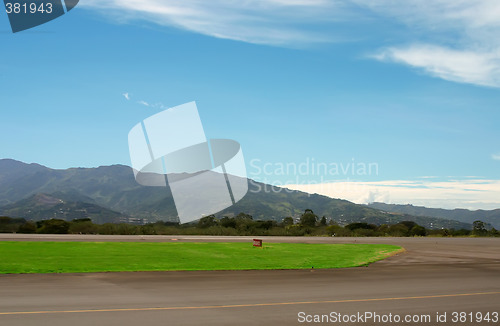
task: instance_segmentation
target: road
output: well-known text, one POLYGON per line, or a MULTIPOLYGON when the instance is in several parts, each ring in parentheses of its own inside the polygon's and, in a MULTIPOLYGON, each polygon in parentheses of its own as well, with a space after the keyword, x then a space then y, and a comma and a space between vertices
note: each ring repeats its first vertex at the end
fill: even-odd
MULTIPOLYGON (((262 237, 265 242, 352 243, 384 243, 402 245, 407 252, 366 267, 330 270, 175 272, 98 273, 84 274, 0 275, 0 325, 72 325, 270 325, 301 325, 314 318, 338 317, 339 313, 351 318, 360 315, 362 323, 337 322, 332 318, 329 324, 380 325, 499 325, 493 321, 480 323, 475 321, 476 313, 500 313, 500 238, 372 238, 262 237), (474 313, 472 321, 453 323, 454 312, 474 313), (396 319, 396 315, 403 319, 412 318, 421 322, 391 323, 387 318, 396 319), (365 311, 377 315, 381 322, 362 318, 365 311), (442 317, 446 312, 446 322, 436 323, 437 313, 442 317)), ((13 235, 1 234, 0 240, 63 241, 251 241, 252 237, 152 236, 13 235)))

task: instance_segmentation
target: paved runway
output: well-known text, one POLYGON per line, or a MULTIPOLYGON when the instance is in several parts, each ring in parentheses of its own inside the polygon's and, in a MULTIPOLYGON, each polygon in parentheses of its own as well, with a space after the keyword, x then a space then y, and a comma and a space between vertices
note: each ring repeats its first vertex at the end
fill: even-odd
MULTIPOLYGON (((316 238, 262 237, 267 242, 350 243, 385 243, 402 245, 408 252, 373 264, 368 267, 332 270, 181 272, 102 273, 82 274, 8 275, 0 276, 0 325, 145 325, 288 325, 307 324, 316 317, 328 324, 377 325, 496 325, 493 312, 500 313, 500 238, 316 238), (455 312, 467 313, 465 322, 453 322, 455 312), (479 323, 475 318, 490 312, 491 321, 479 323), (446 322, 436 323, 437 313, 443 318, 446 312, 446 322), (360 322, 350 324, 342 320, 347 317, 360 322), (365 313, 372 313, 372 319, 367 319, 365 313), (404 322, 406 317, 416 321, 404 322), (395 323, 398 316, 402 322, 395 323)), ((39 235, 31 236, 2 234, 0 240, 81 241, 250 241, 253 237, 149 236, 105 236, 39 235)))

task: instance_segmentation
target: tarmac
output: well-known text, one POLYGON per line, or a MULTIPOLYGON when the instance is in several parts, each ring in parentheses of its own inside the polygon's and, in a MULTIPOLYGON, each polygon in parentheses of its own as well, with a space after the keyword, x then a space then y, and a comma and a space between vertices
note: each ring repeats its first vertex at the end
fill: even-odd
MULTIPOLYGON (((54 325, 107 325, 278 325, 326 324, 355 325, 499 325, 500 309, 500 238, 360 238, 294 237, 258 237, 265 242, 326 243, 383 243, 403 246, 407 251, 366 267, 334 269, 250 271, 200 271, 44 274, 0 275, 0 325, 54 325)), ((175 241, 220 242, 251 242, 254 237, 166 236, 47 235, 0 234, 0 241, 138 241, 171 242, 175 241)))

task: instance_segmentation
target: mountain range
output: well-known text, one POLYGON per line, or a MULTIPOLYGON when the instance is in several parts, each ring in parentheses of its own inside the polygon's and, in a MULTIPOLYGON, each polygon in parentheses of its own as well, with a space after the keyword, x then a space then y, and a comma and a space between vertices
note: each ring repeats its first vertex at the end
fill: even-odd
MULTIPOLYGON (((97 168, 73 168, 61 170, 51 169, 35 163, 29 164, 9 159, 0 159, 0 215, 37 220, 51 218, 73 219, 78 218, 90 218, 97 223, 113 222, 156 221, 178 221, 177 213, 171 192, 169 187, 144 187, 136 182, 131 168, 123 165, 102 166, 97 168)), ((457 221, 452 214, 444 218, 430 215, 425 216, 403 212, 392 212, 387 209, 360 205, 344 200, 271 186, 248 179, 249 190, 245 197, 234 205, 216 214, 218 216, 233 216, 243 212, 251 215, 256 219, 273 219, 278 221, 287 216, 297 217, 307 209, 311 209, 319 216, 325 216, 341 224, 347 224, 353 222, 363 222, 376 224, 395 223, 405 220, 412 220, 423 226, 430 228, 471 228, 470 221, 457 221)), ((498 221, 494 219, 488 222, 498 221)))
POLYGON ((498 229, 500 229, 500 209, 490 210, 475 210, 473 211, 465 209, 455 209, 451 210, 434 208, 428 208, 420 206, 414 206, 409 204, 405 205, 385 204, 386 203, 375 202, 366 206, 388 212, 395 213, 406 214, 416 216, 431 216, 446 219, 451 219, 466 223, 472 223, 477 220, 480 220, 489 224, 498 229))

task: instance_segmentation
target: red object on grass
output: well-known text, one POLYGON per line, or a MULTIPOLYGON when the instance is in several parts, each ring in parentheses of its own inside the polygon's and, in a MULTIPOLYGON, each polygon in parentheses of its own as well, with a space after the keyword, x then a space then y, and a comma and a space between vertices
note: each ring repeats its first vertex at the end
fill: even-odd
POLYGON ((256 247, 262 247, 262 242, 264 242, 260 239, 253 239, 253 246, 256 247))

